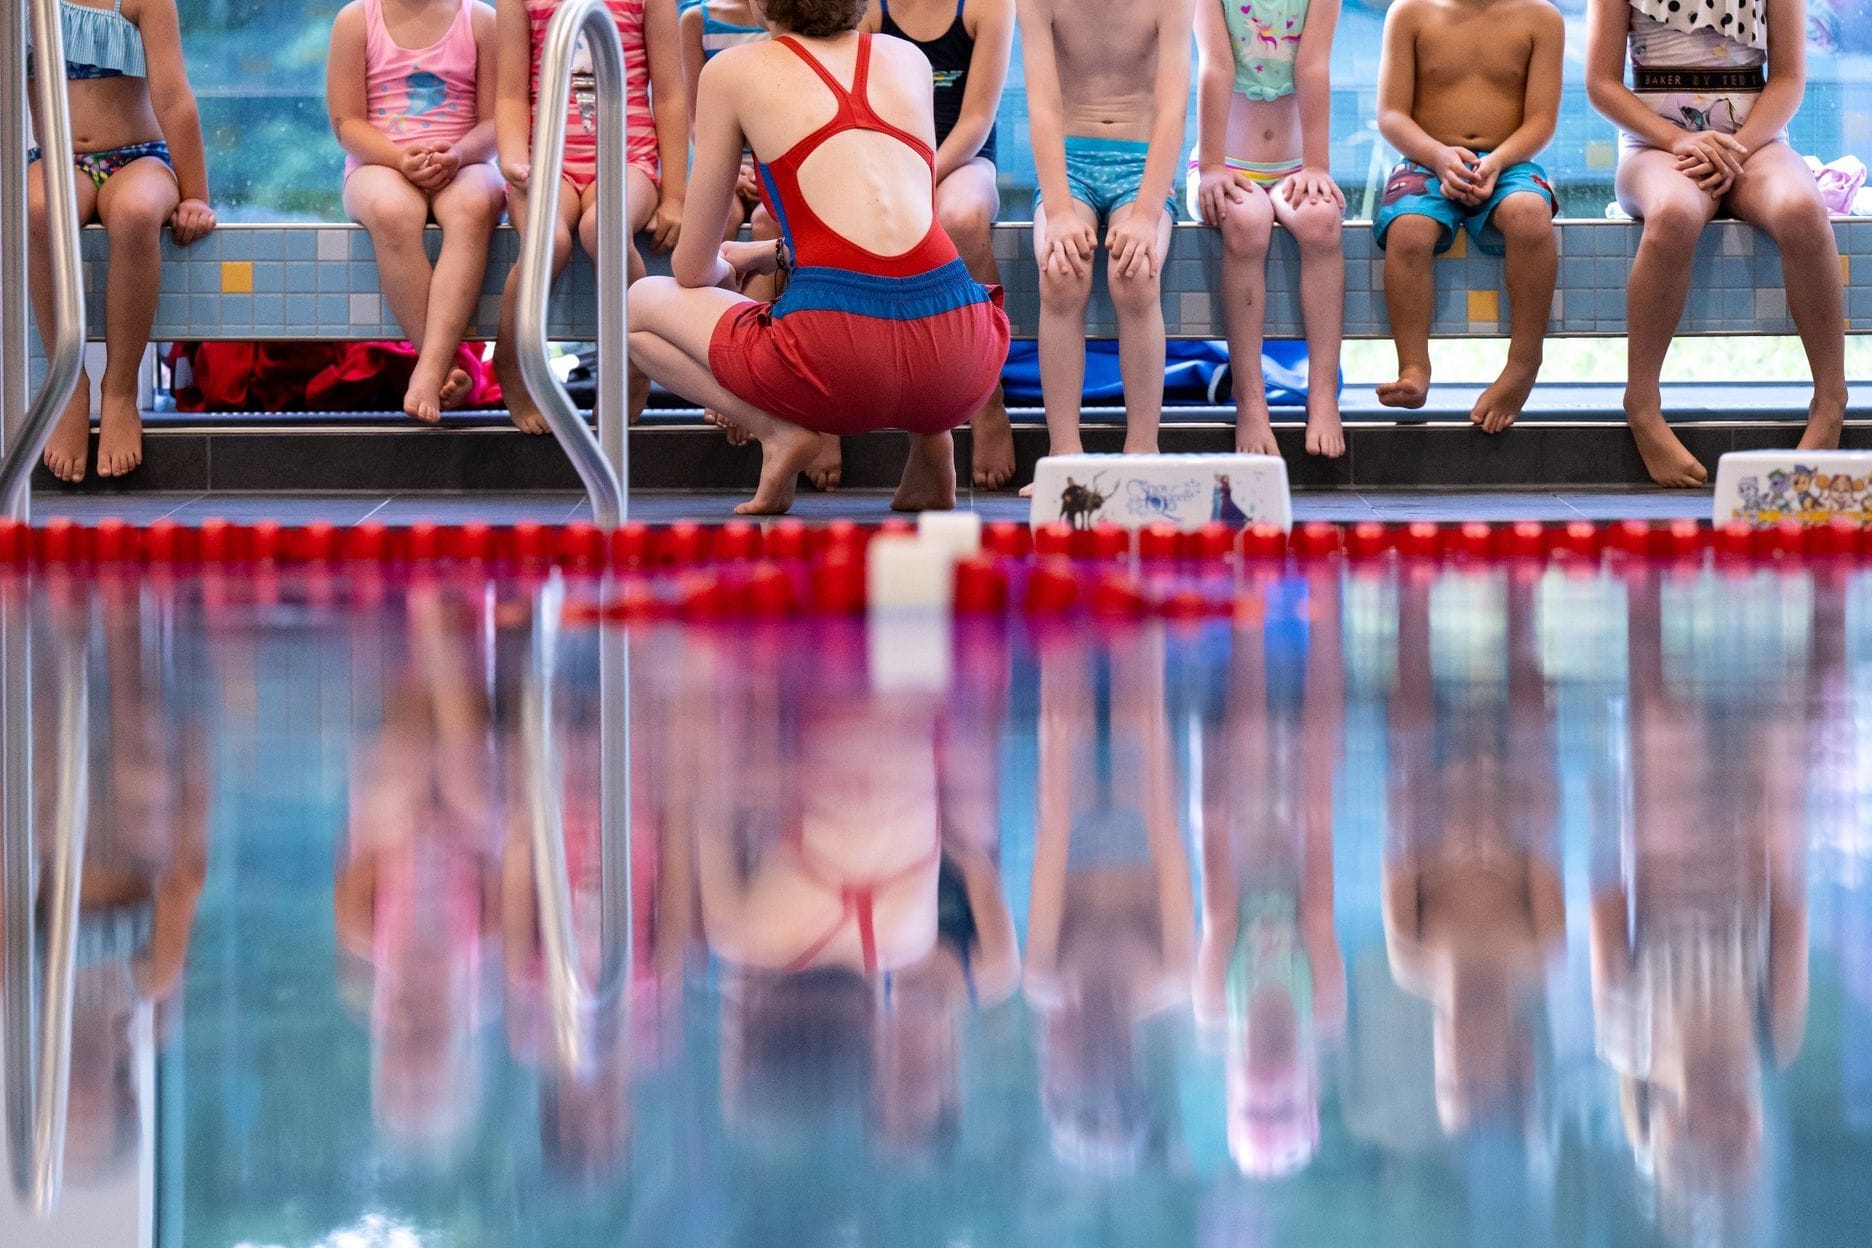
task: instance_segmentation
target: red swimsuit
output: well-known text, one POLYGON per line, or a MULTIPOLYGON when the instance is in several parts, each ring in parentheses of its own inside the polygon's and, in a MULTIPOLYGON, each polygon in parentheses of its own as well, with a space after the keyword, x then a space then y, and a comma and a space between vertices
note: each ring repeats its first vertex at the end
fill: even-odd
POLYGON ((1010 333, 998 292, 975 283, 937 220, 920 243, 900 256, 880 256, 840 236, 811 211, 797 177, 806 157, 834 136, 854 129, 886 134, 911 147, 930 163, 934 196, 934 152, 927 143, 882 119, 866 100, 872 36, 861 34, 852 85, 848 91, 791 36, 777 39, 810 66, 834 95, 838 108, 831 121, 770 162, 759 165, 765 201, 782 228, 795 266, 788 289, 777 302, 741 304, 725 313, 714 330, 708 360, 717 379, 736 396, 774 416, 817 432, 847 435, 894 427, 925 435, 946 432, 964 423, 994 393, 1007 355, 1010 333))

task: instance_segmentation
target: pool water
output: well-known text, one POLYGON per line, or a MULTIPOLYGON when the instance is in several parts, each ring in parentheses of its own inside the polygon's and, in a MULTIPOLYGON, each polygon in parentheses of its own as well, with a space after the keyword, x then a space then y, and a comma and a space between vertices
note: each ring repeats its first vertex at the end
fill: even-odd
POLYGON ((8 1247, 822 1246, 1862 1244, 1872 1217, 1872 603, 1872 574, 1855 570, 1502 568, 1325 563, 1246 576, 1231 617, 1187 622, 839 620, 589 623, 589 586, 434 578, 360 604, 325 581, 1 579, 9 757, 27 736, 35 822, 7 844, 7 1171, 0 1239, 8 1247), (59 881, 76 882, 76 922, 60 923, 59 881), (56 966, 70 963, 68 1028, 56 966))

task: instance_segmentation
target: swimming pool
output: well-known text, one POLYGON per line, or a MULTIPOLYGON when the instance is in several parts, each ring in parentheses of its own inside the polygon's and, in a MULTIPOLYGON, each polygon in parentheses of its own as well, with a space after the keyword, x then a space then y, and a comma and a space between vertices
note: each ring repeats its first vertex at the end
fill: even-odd
MULTIPOLYGON (((1434 561, 1390 558, 1161 567, 1227 610, 875 621, 616 609, 641 598, 554 572, 493 580, 443 569, 412 580, 242 569, 207 576, 0 574, 9 706, 30 700, 38 838, 10 849, 9 916, 25 860, 78 880, 62 1183, 43 1220, 17 1184, 0 1193, 0 1240, 10 1245, 1029 1245, 1858 1243, 1872 1207, 1872 572, 1857 564, 1434 561)), ((16 1129, 4 1142, 15 1181, 49 1159, 16 1129)))

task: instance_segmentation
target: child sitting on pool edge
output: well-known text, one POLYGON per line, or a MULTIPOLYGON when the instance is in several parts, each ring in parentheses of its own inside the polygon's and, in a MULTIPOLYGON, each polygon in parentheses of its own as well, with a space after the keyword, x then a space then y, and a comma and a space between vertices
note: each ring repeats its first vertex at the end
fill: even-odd
POLYGON ((1173 186, 1182 157, 1189 88, 1193 0, 1018 0, 1033 152, 1039 183, 1033 231, 1042 305, 1039 350, 1051 455, 1082 453, 1080 424, 1085 362, 1085 317, 1100 229, 1109 253, 1108 275, 1118 326, 1127 427, 1125 453, 1157 453, 1167 341, 1161 302, 1161 274, 1169 253, 1175 210, 1173 186), (1117 82, 1132 85, 1127 93, 1104 90, 1117 82))
POLYGON ((452 364, 480 296, 491 238, 506 206, 503 185, 494 165, 494 11, 480 0, 352 0, 334 20, 328 60, 327 100, 334 133, 348 155, 343 195, 347 213, 371 235, 387 303, 419 356, 402 406, 406 415, 430 425, 467 397, 469 378, 452 364), (432 217, 443 230, 442 254, 432 268, 425 245, 425 228, 432 217))
MULTIPOLYGON (((101 386, 97 471, 100 477, 126 476, 143 462, 138 376, 153 324, 160 285, 161 231, 166 224, 176 245, 186 247, 215 229, 198 108, 185 71, 175 0, 117 0, 105 6, 63 0, 59 7, 64 53, 79 225, 101 221, 111 246, 106 291, 106 367, 101 386)), ((44 462, 53 475, 72 484, 84 479, 90 439, 90 383, 81 371, 75 390, 45 447, 44 462)), ((44 335, 54 323, 43 168, 29 175, 30 242, 28 260, 35 317, 44 335)), ((28 50, 28 74, 36 70, 28 50)), ((35 148, 28 164, 41 161, 35 148)))
MULTIPOLYGON (((634 236, 648 230, 658 251, 671 251, 680 235, 688 175, 688 112, 682 84, 676 0, 607 0, 623 49, 626 128, 622 150, 626 162, 628 278, 634 282, 646 273, 634 236)), ((524 234, 531 187, 531 145, 544 37, 560 0, 497 0, 497 76, 496 144, 500 168, 508 186, 508 213, 515 230, 524 234)), ((574 234, 588 256, 597 257, 597 104, 595 78, 582 43, 574 64, 571 98, 561 106, 569 110, 560 176, 563 183, 555 232, 553 268, 555 278, 569 262, 574 234)), ((521 378, 515 344, 519 268, 514 266, 504 288, 494 364, 515 425, 527 433, 544 434, 549 428, 521 378)), ((633 422, 647 401, 650 381, 633 363, 630 369, 629 415, 633 422)))
POLYGON ((1376 388, 1385 406, 1418 409, 1427 401, 1431 372, 1428 338, 1434 309, 1433 255, 1447 251, 1460 228, 1488 255, 1505 255, 1512 337, 1506 367, 1473 407, 1470 420, 1490 434, 1504 430, 1518 418, 1538 375, 1557 276, 1557 249, 1552 222, 1559 205, 1544 171, 1531 161, 1554 136, 1560 104, 1565 30, 1560 13, 1546 0, 1488 0, 1457 6, 1426 0, 1400 0, 1387 14, 1379 84, 1380 132, 1405 157, 1391 173, 1374 220, 1374 240, 1386 253, 1384 285, 1387 309, 1399 360, 1399 379, 1376 388))

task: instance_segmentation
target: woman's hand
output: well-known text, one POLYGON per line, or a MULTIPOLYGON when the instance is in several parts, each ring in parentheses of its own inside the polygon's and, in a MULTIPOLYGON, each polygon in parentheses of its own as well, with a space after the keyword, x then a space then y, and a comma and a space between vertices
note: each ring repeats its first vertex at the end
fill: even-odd
POLYGON ((721 244, 720 257, 731 273, 735 290, 744 290, 749 282, 755 278, 775 274, 779 269, 779 242, 748 242, 730 241, 721 244))
POLYGON ((1197 200, 1204 222, 1214 228, 1220 228, 1229 205, 1246 205, 1251 195, 1236 174, 1225 166, 1203 168, 1199 169, 1197 200))
POLYGON ((1334 204, 1343 214, 1346 204, 1344 193, 1326 169, 1304 166, 1300 170, 1286 179, 1281 188, 1281 192, 1289 204, 1296 208, 1311 202, 1328 202, 1334 204))
POLYGON ((173 241, 179 246, 187 247, 215 230, 217 222, 216 214, 206 202, 198 199, 186 199, 181 202, 171 215, 170 224, 173 241))

